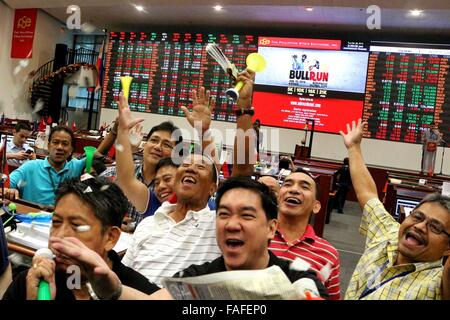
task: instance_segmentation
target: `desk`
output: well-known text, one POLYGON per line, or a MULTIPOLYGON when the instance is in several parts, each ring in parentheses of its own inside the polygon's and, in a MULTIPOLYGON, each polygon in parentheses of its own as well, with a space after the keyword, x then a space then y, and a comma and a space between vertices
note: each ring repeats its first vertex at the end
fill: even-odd
MULTIPOLYGON (((40 248, 47 247, 50 229, 50 223, 48 227, 42 226, 31 226, 30 224, 22 223, 17 224, 17 230, 10 232, 6 235, 8 242, 8 250, 14 251, 27 256, 34 256, 35 251, 40 248)), ((132 235, 124 232, 121 232, 120 238, 113 249, 119 254, 121 254, 127 250, 131 241, 132 235)), ((16 203, 17 208, 17 212, 26 213, 42 211, 39 208, 22 204, 16 203)))

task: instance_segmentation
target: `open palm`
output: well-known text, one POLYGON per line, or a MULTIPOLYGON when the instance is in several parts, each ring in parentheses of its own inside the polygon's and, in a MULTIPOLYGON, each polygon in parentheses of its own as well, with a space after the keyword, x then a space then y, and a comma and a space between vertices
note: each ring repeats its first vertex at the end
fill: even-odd
POLYGON ((356 145, 360 145, 363 136, 363 132, 364 126, 368 123, 363 123, 361 119, 359 119, 357 123, 354 121, 352 121, 352 125, 348 124, 347 125, 347 132, 345 135, 343 131, 340 131, 341 136, 343 137, 345 146, 348 148, 350 148, 356 145))
POLYGON ((128 130, 132 128, 137 124, 145 120, 141 118, 139 118, 135 119, 132 115, 129 105, 127 101, 126 96, 125 98, 122 91, 119 95, 119 101, 118 105, 119 109, 119 127, 122 129, 128 129, 128 130))
POLYGON ((200 125, 203 132, 209 129, 211 122, 211 107, 214 103, 214 99, 210 99, 210 91, 205 91, 205 87, 201 87, 198 92, 196 90, 192 90, 191 94, 193 102, 192 112, 186 106, 182 106, 181 108, 185 115, 189 123, 192 127, 196 128, 200 125))

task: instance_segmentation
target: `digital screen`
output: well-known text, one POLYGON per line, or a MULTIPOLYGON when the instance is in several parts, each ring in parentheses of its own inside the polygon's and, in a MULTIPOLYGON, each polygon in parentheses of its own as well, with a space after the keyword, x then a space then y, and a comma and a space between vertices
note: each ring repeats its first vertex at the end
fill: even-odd
POLYGON ((396 206, 395 216, 397 219, 399 218, 401 213, 403 212, 404 214, 405 219, 417 205, 420 201, 418 200, 411 200, 401 199, 397 199, 396 206))
POLYGON ((364 43, 354 42, 343 42, 339 40, 332 40, 258 37, 258 51, 266 60, 267 66, 265 70, 256 74, 253 102, 255 109, 255 116, 264 125, 297 129, 303 129, 307 119, 315 119, 315 131, 337 133, 344 128, 346 123, 361 117, 363 108, 366 76, 368 60, 368 48, 364 43))
POLYGON ((120 76, 133 76, 128 100, 132 111, 185 117, 180 107, 184 105, 190 107, 192 102, 190 95, 191 90, 203 86, 210 91, 216 102, 212 107, 212 120, 235 121, 235 115, 233 111, 236 107, 225 97, 225 91, 231 87, 229 77, 217 63, 207 53, 205 49, 207 43, 217 43, 229 60, 233 62, 239 70, 245 69, 247 56, 251 53, 257 51, 256 37, 250 35, 246 35, 194 33, 178 33, 110 32, 106 57, 102 99, 101 102, 103 107, 116 109, 118 105, 118 97, 121 89, 120 76))
POLYGON ((368 122, 368 129, 364 136, 371 138, 414 143, 420 143, 423 130, 427 129, 433 121, 437 124, 440 131, 444 135, 443 139, 448 142, 450 137, 450 111, 449 107, 450 97, 447 93, 450 89, 449 66, 450 50, 443 49, 385 45, 371 45, 370 51, 363 119, 368 122))

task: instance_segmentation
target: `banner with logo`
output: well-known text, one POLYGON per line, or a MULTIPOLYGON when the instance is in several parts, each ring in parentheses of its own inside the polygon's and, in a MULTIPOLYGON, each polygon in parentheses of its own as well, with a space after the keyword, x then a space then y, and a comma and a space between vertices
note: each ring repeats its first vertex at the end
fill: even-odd
POLYGON ((11 58, 27 59, 32 57, 32 50, 37 17, 37 9, 16 9, 15 13, 13 31, 12 37, 11 54, 11 58))

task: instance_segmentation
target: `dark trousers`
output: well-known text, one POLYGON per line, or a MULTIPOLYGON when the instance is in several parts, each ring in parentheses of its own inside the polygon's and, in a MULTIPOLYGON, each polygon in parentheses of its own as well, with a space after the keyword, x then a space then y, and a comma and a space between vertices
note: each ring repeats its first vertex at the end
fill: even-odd
POLYGON ((337 191, 336 196, 335 207, 338 211, 339 212, 343 212, 343 208, 345 203, 347 193, 349 189, 349 187, 347 186, 340 186, 337 191))

